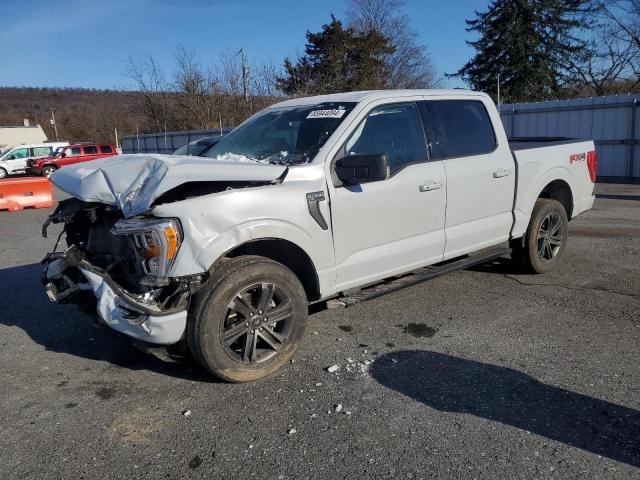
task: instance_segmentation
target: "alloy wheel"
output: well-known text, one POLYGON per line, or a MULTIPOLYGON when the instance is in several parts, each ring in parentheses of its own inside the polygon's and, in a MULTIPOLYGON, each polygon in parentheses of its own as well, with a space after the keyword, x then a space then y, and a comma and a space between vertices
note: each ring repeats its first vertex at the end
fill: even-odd
POLYGON ((281 350, 286 344, 293 325, 293 306, 283 289, 273 283, 261 282, 244 288, 236 294, 226 308, 224 321, 219 332, 221 341, 227 354, 237 362, 245 364, 256 364, 266 361, 281 350))
POLYGON ((537 249, 538 255, 542 260, 551 261, 553 260, 559 251, 562 244, 562 221, 560 215, 555 212, 550 213, 542 220, 538 234, 537 241, 537 249))

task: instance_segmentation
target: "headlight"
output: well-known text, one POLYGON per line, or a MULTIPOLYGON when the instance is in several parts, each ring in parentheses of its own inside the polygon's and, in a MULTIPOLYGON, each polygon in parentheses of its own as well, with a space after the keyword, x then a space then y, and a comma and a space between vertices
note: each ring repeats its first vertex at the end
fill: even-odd
POLYGON ((170 269, 177 255, 182 239, 180 224, 177 219, 165 219, 134 218, 118 220, 110 232, 115 235, 130 235, 134 244, 138 258, 146 275, 140 282, 146 285, 164 285, 168 282, 167 277, 170 269))

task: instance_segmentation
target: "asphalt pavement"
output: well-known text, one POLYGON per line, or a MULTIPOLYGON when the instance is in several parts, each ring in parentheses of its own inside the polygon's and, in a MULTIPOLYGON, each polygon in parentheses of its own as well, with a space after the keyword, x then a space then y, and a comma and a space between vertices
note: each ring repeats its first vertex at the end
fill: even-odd
POLYGON ((40 260, 54 244, 56 228, 51 228, 49 239, 40 238, 40 227, 51 209, 0 214, 0 478, 103 478, 262 478, 266 479, 337 478, 524 478, 640 479, 640 185, 598 185, 594 209, 570 222, 570 240, 560 267, 547 275, 520 275, 506 259, 446 276, 346 309, 315 312, 294 361, 268 379, 248 384, 218 383, 191 361, 169 364, 134 349, 126 338, 94 323, 94 319, 73 307, 49 303, 40 286, 40 260), (333 374, 326 367, 339 366, 333 374))

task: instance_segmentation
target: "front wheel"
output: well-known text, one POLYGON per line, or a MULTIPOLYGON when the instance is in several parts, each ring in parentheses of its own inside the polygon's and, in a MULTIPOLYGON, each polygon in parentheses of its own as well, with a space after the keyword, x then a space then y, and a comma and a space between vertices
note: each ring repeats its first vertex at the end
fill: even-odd
POLYGON ((42 169, 42 175, 48 178, 49 177, 58 169, 54 166, 47 166, 42 169))
POLYGON ((544 273, 553 269, 559 261, 566 246, 568 234, 568 219, 564 207, 557 200, 540 198, 535 203, 528 228, 523 239, 512 240, 512 259, 518 264, 531 273, 544 273))
POLYGON ((6 169, 0 167, 0 179, 3 179, 7 177, 8 175, 8 173, 6 169))
POLYGON ((191 351, 197 361, 212 374, 226 381, 241 382, 259 379, 276 371, 290 359, 300 344, 307 323, 308 307, 305 291, 295 274, 281 264, 263 257, 253 256, 242 256, 222 261, 209 280, 195 296, 190 307, 186 338, 191 351))

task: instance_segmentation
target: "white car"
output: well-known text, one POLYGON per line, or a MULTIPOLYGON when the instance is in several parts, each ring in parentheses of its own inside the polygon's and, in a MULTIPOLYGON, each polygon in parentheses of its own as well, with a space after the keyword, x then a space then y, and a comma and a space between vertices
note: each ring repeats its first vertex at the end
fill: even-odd
POLYGON ((53 142, 51 143, 32 144, 26 145, 20 145, 10 148, 0 155, 0 179, 4 178, 10 175, 25 173, 27 168, 27 161, 33 159, 37 159, 49 156, 55 152, 59 148, 70 144, 67 142, 53 142))
POLYGON ((202 158, 158 155, 127 155, 66 167, 51 176, 52 183, 75 198, 61 202, 47 222, 64 222, 69 250, 48 255, 44 262, 47 294, 56 302, 81 302, 96 297, 98 314, 107 325, 139 341, 164 346, 185 345, 208 371, 228 381, 250 381, 274 372, 290 359, 304 335, 309 303, 331 300, 333 305, 347 306, 450 271, 485 262, 507 253, 530 272, 543 273, 557 266, 567 243, 568 221, 593 206, 596 159, 593 141, 522 139, 509 143, 493 101, 486 94, 463 91, 414 90, 357 92, 288 100, 261 111, 225 137, 202 158))

